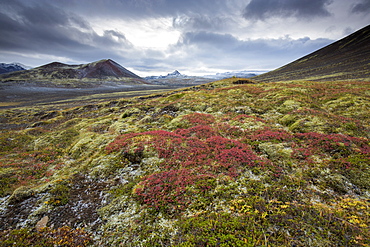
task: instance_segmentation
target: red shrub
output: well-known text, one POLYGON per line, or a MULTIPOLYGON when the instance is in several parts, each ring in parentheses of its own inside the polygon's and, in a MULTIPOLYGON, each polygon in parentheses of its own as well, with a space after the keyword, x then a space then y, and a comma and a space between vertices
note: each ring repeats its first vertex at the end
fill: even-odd
POLYGON ((213 115, 201 113, 193 113, 183 116, 184 121, 185 120, 188 121, 191 126, 202 125, 206 125, 214 123, 215 119, 213 115))
POLYGON ((215 135, 216 133, 211 127, 203 125, 199 125, 188 129, 182 129, 178 130, 174 133, 163 131, 152 131, 134 134, 127 134, 119 137, 107 147, 107 152, 121 151, 127 159, 129 152, 131 156, 131 162, 139 162, 140 160, 132 157, 139 156, 143 151, 148 150, 157 154, 159 158, 165 159, 161 164, 163 171, 145 177, 136 189, 135 193, 140 201, 151 207, 168 211, 175 209, 180 209, 187 205, 194 195, 187 193, 188 189, 192 186, 198 188, 203 194, 212 187, 208 182, 208 178, 212 178, 226 175, 235 179, 241 170, 245 169, 245 166, 254 166, 262 161, 250 148, 247 144, 234 140, 215 135), (204 179, 203 183, 198 182, 204 179))
POLYGON ((298 133, 294 135, 297 139, 301 141, 300 146, 302 150, 304 148, 307 155, 316 154, 328 153, 331 155, 335 154, 339 154, 344 157, 346 157, 352 153, 360 153, 366 155, 370 153, 370 147, 368 144, 366 139, 362 138, 352 137, 341 134, 324 134, 313 132, 307 133, 298 133))
POLYGON ((180 169, 176 170, 171 170, 153 174, 146 177, 138 185, 134 192, 140 201, 151 207, 159 210, 163 210, 167 212, 171 212, 183 209, 190 203, 191 197, 191 193, 188 194, 189 186, 199 180, 211 177, 210 175, 199 175, 194 170, 184 169, 180 169))
POLYGON ((216 133, 210 126, 206 125, 197 125, 197 126, 186 129, 177 129, 174 133, 178 134, 185 137, 192 137, 190 136, 196 137, 200 139, 204 139, 217 135, 216 133))
POLYGON ((263 128, 265 129, 260 129, 252 132, 248 137, 250 140, 257 141, 274 141, 272 140, 281 141, 288 141, 292 140, 293 136, 288 132, 283 130, 273 130, 269 128, 263 128))

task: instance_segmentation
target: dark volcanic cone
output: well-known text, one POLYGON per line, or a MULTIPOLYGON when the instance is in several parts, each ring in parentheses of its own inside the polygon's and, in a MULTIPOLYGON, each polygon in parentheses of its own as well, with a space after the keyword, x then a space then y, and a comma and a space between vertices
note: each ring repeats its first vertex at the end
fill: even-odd
POLYGON ((101 60, 97 62, 88 64, 87 65, 82 67, 81 72, 85 75, 81 78, 97 78, 102 79, 108 77, 114 77, 118 78, 123 77, 140 78, 140 77, 128 70, 123 67, 117 63, 110 59, 106 59, 108 60, 101 60))

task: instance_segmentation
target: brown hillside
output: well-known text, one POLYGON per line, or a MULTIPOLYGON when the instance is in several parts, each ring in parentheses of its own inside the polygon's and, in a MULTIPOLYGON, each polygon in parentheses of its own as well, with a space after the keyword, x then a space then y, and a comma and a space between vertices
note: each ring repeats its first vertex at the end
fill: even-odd
POLYGON ((360 80, 368 81, 370 77, 370 25, 369 25, 342 39, 312 53, 282 67, 270 72, 258 76, 253 78, 257 81, 262 82, 297 80, 324 81, 360 80))

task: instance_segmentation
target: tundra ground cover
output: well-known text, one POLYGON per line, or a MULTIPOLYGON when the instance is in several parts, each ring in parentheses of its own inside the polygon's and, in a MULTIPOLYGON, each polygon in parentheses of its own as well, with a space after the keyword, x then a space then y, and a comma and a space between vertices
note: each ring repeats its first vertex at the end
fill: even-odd
POLYGON ((1 154, 1 222, 3 226, 0 238, 15 242, 38 238, 43 234, 54 234, 65 222, 69 222, 68 236, 74 236, 80 245, 169 246, 369 246, 370 207, 369 209, 370 170, 369 121, 370 98, 368 82, 305 82, 256 84, 252 82, 243 84, 233 83, 239 79, 228 79, 173 92, 95 104, 58 111, 40 111, 30 108, 17 108, 2 111, 1 154), (35 234, 33 227, 44 216, 50 216, 50 222, 44 232, 35 234), (57 212, 77 212, 81 217, 68 218, 67 213, 58 216, 57 212), (77 234, 84 227, 80 243, 77 234), (84 242, 86 231, 92 237, 84 242), (94 222, 88 221, 89 216, 94 222))

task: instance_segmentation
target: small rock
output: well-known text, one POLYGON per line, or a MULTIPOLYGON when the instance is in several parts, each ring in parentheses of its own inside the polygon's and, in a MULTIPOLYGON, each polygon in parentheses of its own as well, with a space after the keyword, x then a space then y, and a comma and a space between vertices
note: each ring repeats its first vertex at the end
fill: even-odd
POLYGON ((49 217, 48 216, 44 216, 43 218, 36 223, 36 227, 35 227, 37 231, 39 231, 43 228, 45 228, 49 220, 49 217))

